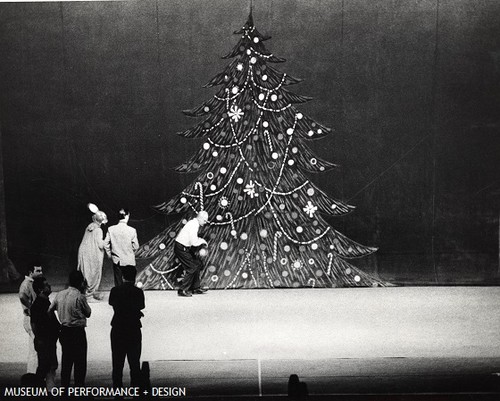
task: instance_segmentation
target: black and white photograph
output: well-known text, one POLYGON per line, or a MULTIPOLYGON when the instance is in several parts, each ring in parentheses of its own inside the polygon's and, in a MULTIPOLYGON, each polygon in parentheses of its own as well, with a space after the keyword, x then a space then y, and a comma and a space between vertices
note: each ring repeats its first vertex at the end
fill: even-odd
POLYGON ((110 399, 417 401, 498 401, 500 393, 500 0, 112 0, 108 1, 0 1, 0 303, 3 319, 0 329, 0 399, 110 399))

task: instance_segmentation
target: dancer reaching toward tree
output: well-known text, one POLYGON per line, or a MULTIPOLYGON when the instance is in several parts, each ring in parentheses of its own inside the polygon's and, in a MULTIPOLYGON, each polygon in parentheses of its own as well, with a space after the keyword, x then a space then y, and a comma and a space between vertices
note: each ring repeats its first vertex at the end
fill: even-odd
POLYGON ((107 255, 112 259, 113 263, 114 281, 116 287, 123 283, 122 271, 124 266, 136 266, 135 253, 139 246, 139 244, 136 229, 128 225, 130 217, 129 209, 123 208, 118 211, 119 219, 118 224, 109 227, 108 233, 105 240, 105 247, 107 255))
POLYGON ((184 271, 184 275, 181 281, 178 292, 179 296, 189 297, 193 294, 202 294, 207 291, 201 288, 200 279, 200 272, 203 266, 203 262, 198 252, 202 252, 199 248, 208 245, 206 241, 198 236, 199 228, 205 225, 208 221, 208 213, 205 211, 200 211, 195 218, 191 219, 182 227, 177 236, 174 243, 174 252, 181 264, 184 271))
POLYGON ((104 256, 104 248, 105 244, 104 240, 103 231, 101 225, 106 224, 108 220, 106 214, 98 209, 96 205, 90 204, 88 206, 93 213, 92 221, 85 230, 78 252, 78 270, 82 272, 88 286, 86 295, 89 300, 93 298, 97 300, 101 300, 103 295, 96 293, 101 281, 104 256))

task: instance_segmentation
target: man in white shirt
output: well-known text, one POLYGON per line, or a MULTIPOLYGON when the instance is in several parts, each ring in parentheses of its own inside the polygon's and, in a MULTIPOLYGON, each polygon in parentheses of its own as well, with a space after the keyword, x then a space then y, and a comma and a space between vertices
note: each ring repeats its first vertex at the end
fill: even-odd
POLYGON ((34 334, 31 327, 30 316, 30 308, 36 296, 32 286, 35 277, 42 276, 42 266, 30 266, 24 280, 21 284, 19 290, 19 296, 23 311, 23 325, 25 330, 29 336, 28 343, 28 350, 27 373, 35 373, 38 365, 37 353, 34 347, 34 334))
POLYGON ((174 254, 179 260, 185 271, 185 274, 180 284, 178 292, 179 296, 189 297, 193 294, 202 294, 206 292, 200 285, 200 272, 203 266, 202 260, 197 256, 196 251, 199 247, 208 245, 206 241, 202 238, 198 237, 198 232, 200 227, 205 225, 208 221, 208 213, 205 211, 200 211, 197 216, 186 223, 179 232, 174 242, 174 254))

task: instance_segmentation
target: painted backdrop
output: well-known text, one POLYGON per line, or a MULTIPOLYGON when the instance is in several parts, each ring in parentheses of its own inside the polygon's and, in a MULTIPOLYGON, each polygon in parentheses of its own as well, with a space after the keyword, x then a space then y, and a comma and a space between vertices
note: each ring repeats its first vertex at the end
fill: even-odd
MULTIPOLYGON (((333 129, 332 134, 310 145, 314 153, 340 167, 310 177, 316 185, 330 195, 356 207, 353 213, 328 221, 351 239, 380 249, 358 263, 364 271, 396 284, 495 283, 498 276, 498 242, 500 58, 500 3, 493 1, 453 0, 391 1, 322 0, 306 1, 254 1, 253 19, 260 32, 273 37, 265 46, 287 60, 281 70, 304 80, 293 90, 314 100, 300 106, 303 113, 333 129)), ((0 3, 0 118, 2 133, 9 254, 20 271, 35 260, 41 262, 53 278, 64 280, 67 272, 76 265, 76 251, 91 214, 86 208, 87 201, 96 203, 115 222, 113 212, 124 205, 132 211, 130 224, 137 228, 140 242, 145 243, 177 219, 159 214, 152 207, 178 195, 194 178, 172 170, 190 158, 203 142, 175 135, 195 124, 180 111, 193 108, 215 93, 203 87, 227 62, 221 59, 235 44, 234 31, 240 29, 249 14, 248 1, 175 1, 32 3, 0 3)))

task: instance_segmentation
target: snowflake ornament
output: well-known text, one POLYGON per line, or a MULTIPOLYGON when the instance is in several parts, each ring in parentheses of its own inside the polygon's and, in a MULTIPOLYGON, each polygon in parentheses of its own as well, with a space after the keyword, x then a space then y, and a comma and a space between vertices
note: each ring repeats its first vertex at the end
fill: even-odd
POLYGON ((256 191, 255 185, 251 179, 249 183, 249 184, 246 185, 244 191, 247 195, 249 195, 253 200, 253 198, 258 196, 258 194, 256 191))
POLYGON ((315 212, 316 212, 318 208, 311 203, 311 201, 308 201, 307 205, 303 208, 303 211, 310 216, 308 217, 312 218, 313 217, 315 212))
POLYGON ((237 122, 243 117, 244 113, 238 106, 234 105, 233 105, 228 113, 231 119, 237 122))

